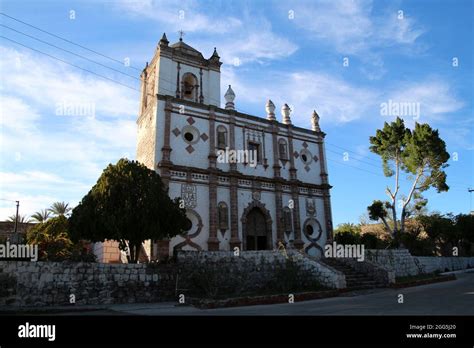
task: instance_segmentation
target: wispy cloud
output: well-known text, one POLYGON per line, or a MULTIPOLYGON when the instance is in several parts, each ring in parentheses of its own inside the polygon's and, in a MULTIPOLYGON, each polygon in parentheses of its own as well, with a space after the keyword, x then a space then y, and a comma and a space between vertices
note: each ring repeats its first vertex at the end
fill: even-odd
POLYGON ((213 5, 204 12, 201 1, 184 1, 179 3, 168 1, 150 1, 140 2, 124 0, 116 4, 121 10, 125 9, 128 16, 143 18, 153 21, 161 25, 164 31, 175 33, 179 30, 196 34, 196 39, 192 42, 200 49, 204 56, 212 53, 213 47, 217 47, 223 63, 239 65, 254 62, 263 62, 287 57, 293 54, 298 48, 295 42, 275 33, 270 22, 261 11, 253 9, 250 13, 245 10, 245 5, 240 4, 239 17, 226 15, 224 11, 219 11, 220 5, 228 10, 227 4, 213 5), (210 40, 209 34, 213 34, 210 40))
MULTIPOLYGON (((51 204, 52 200, 77 200, 70 204, 76 204, 94 183, 106 165, 126 155, 133 158, 135 151, 136 127, 135 123, 139 93, 129 93, 127 89, 82 73, 62 64, 56 64, 40 56, 1 46, 0 70, 2 74, 2 81, 0 93, 1 157, 0 189, 2 197, 11 197, 15 200, 28 200, 39 205, 22 206, 29 213, 51 204), (56 115, 57 102, 74 104, 91 103, 95 106, 94 115, 56 115), (20 64, 13 64, 18 56, 20 64)), ((0 205, 0 213, 6 213, 9 208, 5 202, 0 205)))
POLYGON ((96 112, 108 117, 120 117, 138 114, 138 93, 130 91, 122 86, 95 77, 89 74, 82 74, 65 64, 55 64, 50 59, 34 54, 2 46, 0 50, 1 59, 0 64, 0 70, 2 74, 2 82, 0 90, 7 94, 13 91, 19 96, 27 98, 37 105, 44 107, 53 115, 59 106, 64 104, 79 105, 93 104, 96 112))
MULTIPOLYGON (((453 113, 457 112, 463 108, 465 104, 462 100, 457 97, 452 85, 449 82, 438 77, 429 77, 422 81, 399 81, 394 89, 388 89, 382 98, 380 102, 387 102, 391 100, 396 103, 412 103, 419 104, 420 110, 420 115, 415 120, 422 123, 443 122, 448 120, 452 121, 453 113)), ((413 121, 413 116, 406 119, 413 121)))
POLYGON ((256 105, 260 104, 263 112, 266 99, 271 99, 278 108, 285 103, 289 104, 293 111, 291 116, 293 123, 306 127, 310 127, 310 117, 314 108, 320 114, 322 123, 344 123, 356 120, 366 114, 368 109, 376 107, 375 101, 379 92, 352 84, 341 79, 322 72, 302 71, 285 73, 281 72, 269 72, 270 79, 261 80, 257 78, 252 81, 243 78, 233 69, 226 69, 223 75, 223 79, 231 84, 236 94, 237 110, 239 101, 256 105))
POLYGON ((191 0, 178 2, 167 0, 145 0, 141 1, 131 0, 122 0, 114 3, 121 11, 125 10, 128 15, 141 19, 145 18, 162 23, 167 26, 167 29, 176 32, 179 30, 183 30, 187 32, 200 32, 219 33, 219 34, 231 32, 242 27, 241 20, 231 16, 210 17, 200 10, 200 2, 191 0))
POLYGON ((399 13, 400 9, 392 7, 380 13, 375 13, 372 0, 319 0, 315 1, 298 1, 285 5, 295 11, 294 24, 305 32, 302 34, 312 40, 326 45, 342 55, 350 57, 357 57, 365 64, 359 69, 372 79, 378 79, 386 73, 383 62, 382 53, 383 49, 394 46, 403 47, 414 45, 419 37, 426 31, 413 17, 406 13, 399 13))
POLYGON ((341 54, 363 55, 375 49, 396 44, 401 45, 409 45, 415 43, 418 37, 426 31, 416 24, 415 20, 406 13, 399 13, 397 9, 392 9, 381 14, 374 14, 372 0, 354 0, 350 1, 338 0, 333 1, 327 0, 295 2, 293 7, 295 12, 295 25, 305 29, 309 36, 317 40, 321 40, 332 46, 341 54))

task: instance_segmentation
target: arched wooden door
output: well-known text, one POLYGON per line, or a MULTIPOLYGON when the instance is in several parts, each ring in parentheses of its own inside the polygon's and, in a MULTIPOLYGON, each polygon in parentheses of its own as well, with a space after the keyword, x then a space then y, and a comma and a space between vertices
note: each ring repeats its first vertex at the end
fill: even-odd
POLYGON ((268 245, 266 220, 265 216, 259 208, 254 208, 247 214, 246 239, 246 250, 266 250, 268 245))

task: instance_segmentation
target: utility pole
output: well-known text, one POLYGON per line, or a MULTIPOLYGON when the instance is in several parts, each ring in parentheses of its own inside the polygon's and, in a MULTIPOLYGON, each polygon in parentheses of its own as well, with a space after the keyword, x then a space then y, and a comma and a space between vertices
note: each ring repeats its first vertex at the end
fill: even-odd
POLYGON ((17 233, 18 224, 19 212, 19 201, 15 201, 16 203, 16 212, 15 219, 14 232, 15 237, 17 233))
POLYGON ((473 215, 474 215, 474 211, 472 209, 472 192, 474 192, 474 189, 470 188, 468 188, 468 192, 470 193, 470 214, 473 215))

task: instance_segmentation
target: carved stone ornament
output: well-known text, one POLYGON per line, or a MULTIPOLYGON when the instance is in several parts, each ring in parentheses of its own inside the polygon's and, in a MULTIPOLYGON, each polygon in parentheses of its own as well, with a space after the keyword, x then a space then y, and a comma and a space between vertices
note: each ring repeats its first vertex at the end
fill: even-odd
POLYGON ((315 200, 312 198, 306 198, 306 216, 314 216, 316 212, 315 204, 315 200))
POLYGON ((184 202, 185 208, 195 208, 197 205, 197 189, 195 185, 193 184, 182 184, 181 187, 181 198, 184 202))

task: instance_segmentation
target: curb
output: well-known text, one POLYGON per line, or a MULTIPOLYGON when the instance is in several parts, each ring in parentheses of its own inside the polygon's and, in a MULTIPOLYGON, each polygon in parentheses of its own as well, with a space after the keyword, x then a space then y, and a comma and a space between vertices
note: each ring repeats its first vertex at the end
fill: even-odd
MULTIPOLYGON (((231 307, 248 306, 272 304, 284 303, 288 303, 289 294, 283 295, 282 293, 277 295, 252 296, 246 297, 242 297, 220 300, 214 300, 194 298, 188 298, 190 304, 201 309, 209 309, 231 307)), ((294 301, 297 302, 318 299, 340 296, 341 290, 324 290, 326 291, 294 293, 294 301)))
POLYGON ((391 284, 389 288, 401 288, 412 287, 416 286, 425 285, 442 282, 455 280, 457 279, 455 275, 454 274, 450 274, 450 275, 443 276, 425 279, 410 281, 408 282, 391 284))

